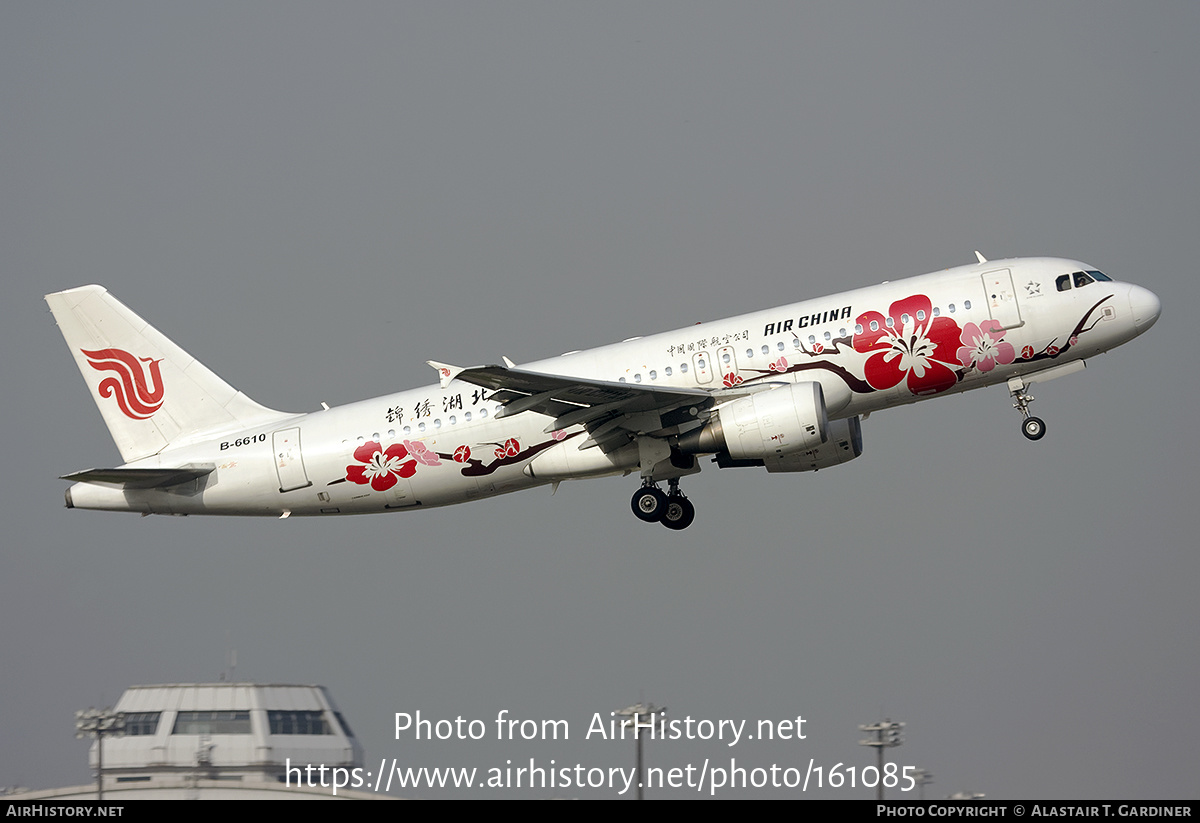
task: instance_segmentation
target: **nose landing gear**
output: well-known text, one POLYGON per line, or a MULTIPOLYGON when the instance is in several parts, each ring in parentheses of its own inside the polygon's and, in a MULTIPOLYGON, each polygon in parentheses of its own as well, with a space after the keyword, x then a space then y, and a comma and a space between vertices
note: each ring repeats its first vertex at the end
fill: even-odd
POLYGON ((1028 405, 1036 398, 1026 393, 1026 384, 1019 378, 1014 378, 1008 382, 1010 393, 1014 400, 1014 408, 1020 412, 1024 419, 1022 423, 1022 432, 1025 437, 1032 441, 1040 440, 1045 434, 1046 426, 1043 420, 1035 416, 1030 415, 1028 405))

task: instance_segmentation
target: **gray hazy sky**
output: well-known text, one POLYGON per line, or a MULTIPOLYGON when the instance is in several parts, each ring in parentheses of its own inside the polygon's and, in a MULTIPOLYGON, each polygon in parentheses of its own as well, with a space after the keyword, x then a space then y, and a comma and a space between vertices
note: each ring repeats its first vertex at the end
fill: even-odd
MULTIPOLYGON (((651 765, 870 765, 856 726, 886 715, 909 723, 897 761, 934 772, 929 798, 967 789, 1002 798, 1197 798, 1198 601, 1196 379, 1188 306, 1200 306, 1194 250, 1200 225, 1200 4, 1056 3, 109 3, 11 2, 0 5, 0 333, 4 438, 0 596, 0 785, 53 786, 87 781, 86 744, 73 738, 72 711, 114 702, 128 684, 217 680, 235 647, 238 679, 327 684, 376 763, 382 756, 415 766, 632 765, 632 744, 583 740, 590 717, 646 698, 682 718, 807 719, 804 742, 650 742, 651 765), (310 521, 151 518, 64 510, 60 474, 119 461, 41 295, 98 281, 236 386, 271 407, 305 411, 433 381, 426 358, 465 363, 530 359, 973 261, 974 248, 991 257, 1043 254, 1076 257, 1160 294, 1164 316, 1149 334, 1034 392, 1048 437, 1027 443, 1003 387, 880 413, 865 423, 862 459, 812 476, 709 468, 684 484, 699 511, 696 526, 681 535, 635 521, 627 506, 637 478, 593 480, 429 512, 310 521), (514 717, 568 719, 569 742, 394 740, 394 712, 491 720, 503 708, 514 717)), ((502 796, 613 796, 609 790, 506 792, 502 796)), ((871 797, 871 790, 842 788, 828 796, 871 797)))

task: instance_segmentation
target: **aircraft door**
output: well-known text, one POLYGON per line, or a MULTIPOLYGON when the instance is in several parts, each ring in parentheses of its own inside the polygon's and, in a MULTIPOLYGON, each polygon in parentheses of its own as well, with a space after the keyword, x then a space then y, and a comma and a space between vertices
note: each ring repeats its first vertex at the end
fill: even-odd
POLYGON ((306 476, 300 445, 300 430, 299 427, 273 432, 273 450, 280 486, 280 493, 311 486, 311 482, 306 476))
POLYGON ((732 346, 724 346, 717 350, 717 360, 716 367, 723 377, 731 374, 736 375, 737 373, 736 352, 732 346))
POLYGON ((701 351, 696 353, 693 357, 693 370, 695 378, 698 383, 707 383, 712 381, 714 364, 711 361, 710 354, 706 351, 701 351))
POLYGON ((982 279, 992 319, 997 320, 1006 329, 1016 328, 1023 325, 1010 270, 1004 269, 983 274, 982 279))

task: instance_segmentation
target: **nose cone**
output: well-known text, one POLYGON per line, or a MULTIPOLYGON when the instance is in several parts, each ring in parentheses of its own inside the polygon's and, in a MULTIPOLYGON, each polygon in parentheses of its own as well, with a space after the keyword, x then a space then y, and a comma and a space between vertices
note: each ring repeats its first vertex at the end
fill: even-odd
POLYGON ((1136 285, 1130 287, 1129 301, 1136 329, 1139 334, 1150 328, 1157 320, 1161 312, 1161 302, 1155 293, 1136 285))

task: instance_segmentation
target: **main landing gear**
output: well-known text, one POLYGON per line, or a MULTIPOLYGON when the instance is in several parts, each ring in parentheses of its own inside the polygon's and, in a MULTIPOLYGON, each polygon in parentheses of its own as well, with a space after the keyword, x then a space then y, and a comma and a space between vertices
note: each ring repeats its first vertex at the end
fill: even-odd
POLYGON ((680 530, 687 528, 695 519, 695 506, 680 492, 678 477, 668 480, 669 492, 665 493, 650 480, 646 480, 643 485, 634 495, 631 501, 631 507, 635 516, 646 522, 660 522, 669 529, 680 530))
POLYGON ((1021 412, 1024 419, 1022 423, 1022 432, 1025 437, 1032 441, 1040 440, 1046 433, 1046 426, 1043 420, 1029 413, 1028 406, 1035 398, 1025 392, 1026 386, 1020 378, 1009 381, 1010 393, 1014 399, 1014 408, 1021 412))

